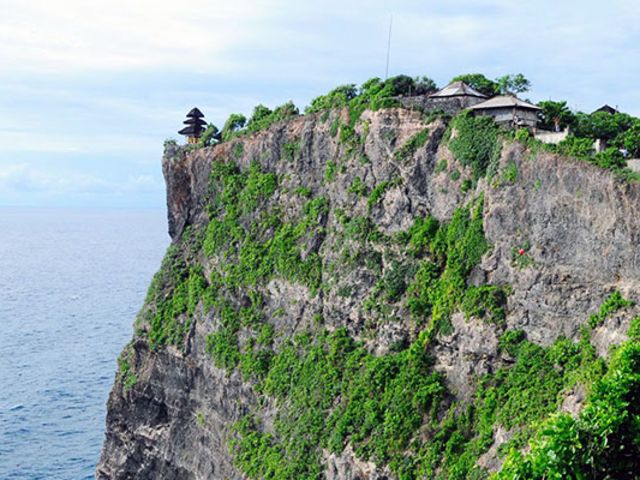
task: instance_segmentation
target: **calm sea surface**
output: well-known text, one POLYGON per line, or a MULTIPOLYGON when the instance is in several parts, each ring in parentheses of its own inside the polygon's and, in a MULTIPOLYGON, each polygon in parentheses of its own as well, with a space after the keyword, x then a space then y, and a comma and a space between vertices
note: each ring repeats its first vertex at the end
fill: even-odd
POLYGON ((107 398, 116 370, 116 357, 131 337, 133 320, 142 303, 152 275, 159 267, 162 256, 169 242, 164 210, 77 210, 0 208, 0 479, 92 479, 103 439, 107 398))

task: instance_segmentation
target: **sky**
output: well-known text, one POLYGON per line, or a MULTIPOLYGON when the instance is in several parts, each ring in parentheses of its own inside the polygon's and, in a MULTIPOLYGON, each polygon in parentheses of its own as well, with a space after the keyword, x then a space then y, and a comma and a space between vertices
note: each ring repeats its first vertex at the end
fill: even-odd
POLYGON ((384 77, 389 23, 393 16, 389 74, 428 75, 442 87, 457 74, 479 72, 493 78, 509 73, 523 73, 533 84, 526 96, 533 101, 564 99, 572 108, 590 112, 605 103, 640 117, 640 6, 636 0, 583 1, 431 0, 325 0, 311 3, 298 0, 192 0, 185 2, 158 0, 0 0, 0 206, 164 208, 165 193, 160 164, 164 139, 175 138, 187 111, 198 105, 209 121, 221 126, 232 111, 249 115, 256 103, 274 107, 292 99, 301 109, 313 98, 343 83, 361 83, 372 77, 384 77))

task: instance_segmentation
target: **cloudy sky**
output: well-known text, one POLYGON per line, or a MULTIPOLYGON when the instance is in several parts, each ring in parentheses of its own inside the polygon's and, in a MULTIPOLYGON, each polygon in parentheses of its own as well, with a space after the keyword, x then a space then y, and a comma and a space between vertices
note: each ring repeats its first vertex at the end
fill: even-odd
POLYGON ((163 139, 175 137, 184 115, 192 106, 199 106, 209 120, 221 126, 230 112, 249 113, 257 102, 271 107, 292 100, 301 107, 338 84, 361 83, 372 76, 384 76, 389 17, 394 15, 390 74, 430 75, 440 86, 459 73, 482 72, 491 78, 521 71, 532 81, 531 100, 566 99, 573 108, 589 111, 607 102, 635 115, 640 115, 640 7, 636 0, 579 0, 525 2, 513 0, 405 0, 387 1, 325 0, 313 3, 296 0, 173 1, 159 0, 0 0, 0 205, 51 206, 164 207, 164 188, 160 168, 163 139))

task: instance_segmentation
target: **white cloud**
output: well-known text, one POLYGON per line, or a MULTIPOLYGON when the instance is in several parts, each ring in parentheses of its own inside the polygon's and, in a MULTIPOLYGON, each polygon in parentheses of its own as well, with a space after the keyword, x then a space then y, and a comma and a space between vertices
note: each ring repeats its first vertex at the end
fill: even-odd
POLYGON ((232 48, 256 38, 261 34, 261 26, 271 11, 268 1, 213 2, 206 0, 192 0, 187 3, 163 0, 58 0, 54 2, 47 0, 1 0, 0 5, 3 17, 0 21, 0 62, 16 71, 44 72, 65 74, 74 71, 172 67, 177 69, 187 67, 197 70, 226 69, 233 68, 229 58, 224 58, 224 53, 232 48))
POLYGON ((0 191, 7 193, 18 192, 22 193, 45 194, 54 196, 86 194, 87 193, 100 195, 105 193, 113 195, 138 194, 162 191, 164 187, 162 182, 150 175, 127 176, 123 178, 107 179, 95 175, 64 171, 54 172, 36 168, 26 163, 17 163, 0 167, 0 191))
POLYGON ((158 143, 158 138, 141 135, 111 134, 102 134, 98 132, 80 132, 54 133, 30 128, 25 130, 7 129, 0 130, 0 152, 6 157, 16 152, 31 153, 35 152, 46 153, 93 154, 111 154, 118 153, 147 154, 161 151, 162 145, 158 143))

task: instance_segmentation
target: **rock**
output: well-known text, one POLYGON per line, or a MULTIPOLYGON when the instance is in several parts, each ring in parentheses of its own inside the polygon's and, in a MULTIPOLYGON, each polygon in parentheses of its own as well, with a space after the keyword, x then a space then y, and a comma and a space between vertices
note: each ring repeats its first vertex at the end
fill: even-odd
MULTIPOLYGON (((629 299, 640 300, 640 185, 625 183, 596 166, 543 152, 533 155, 517 143, 504 145, 499 170, 511 162, 517 167, 517 181, 512 183, 480 180, 474 190, 461 192, 461 180, 453 180, 449 170, 465 171, 442 141, 446 125, 441 119, 425 126, 420 112, 401 109, 366 111, 356 129, 364 136, 364 123, 369 128, 360 155, 349 156, 348 147, 330 132, 336 118, 349 119, 346 111, 301 116, 272 125, 269 129, 216 146, 197 150, 168 146, 162 162, 166 181, 169 232, 174 243, 194 265, 201 265, 208 275, 215 266, 208 263, 195 237, 182 239, 187 227, 203 233, 208 223, 207 206, 212 202, 209 180, 214 162, 236 162, 243 171, 256 161, 266 170, 277 174, 280 184, 273 201, 282 206, 281 218, 289 219, 299 215, 306 200, 295 192, 300 185, 327 199, 330 212, 321 219, 319 230, 306 234, 301 250, 304 257, 317 253, 323 261, 322 286, 316 294, 307 287, 277 278, 261 288, 265 315, 277 333, 276 343, 321 321, 329 331, 344 326, 349 334, 364 341, 372 353, 380 355, 415 340, 420 330, 402 300, 391 304, 387 310, 366 310, 362 307, 394 260, 410 266, 413 259, 399 252, 390 240, 383 246, 343 236, 338 210, 350 218, 369 217, 378 231, 388 239, 411 226, 417 217, 430 215, 445 223, 457 208, 484 193, 483 225, 491 248, 471 275, 470 284, 510 285, 505 325, 495 325, 457 313, 451 317, 452 333, 435 338, 430 352, 454 399, 463 403, 471 400, 478 377, 509 363, 498 351, 498 339, 505 328, 524 329, 529 340, 547 346, 560 336, 578 341, 582 326, 613 289, 621 288, 629 299), (429 129, 428 141, 405 159, 395 155, 416 133, 429 129), (368 194, 382 181, 395 181, 376 204, 369 204, 368 194), (512 249, 526 245, 528 264, 522 267, 512 257, 512 249), (358 177, 367 189, 364 196, 349 189, 358 177), (337 171, 332 181, 325 174, 330 161, 335 163, 337 171)), ((229 450, 233 424, 250 411, 258 411, 262 428, 271 432, 279 407, 255 392, 254 386, 237 371, 230 374, 215 367, 206 348, 206 338, 220 322, 201 306, 195 310, 183 345, 152 349, 144 333, 149 324, 144 314, 154 306, 147 304, 141 312, 133 345, 135 384, 129 389, 117 378, 108 402, 106 438, 95 476, 100 479, 228 479, 242 479, 229 450)), ((388 470, 358 459, 349 447, 340 455, 324 453, 326 479, 392 478, 388 470)), ((595 331, 593 339, 599 354, 605 356, 610 346, 624 340, 629 318, 614 316, 595 331)), ((496 449, 510 434, 499 429, 494 436, 494 447, 482 457, 480 466, 492 470, 500 467, 496 449)), ((567 397, 565 409, 575 414, 582 404, 576 391, 567 397)), ((233 300, 241 305, 245 294, 233 300)))

